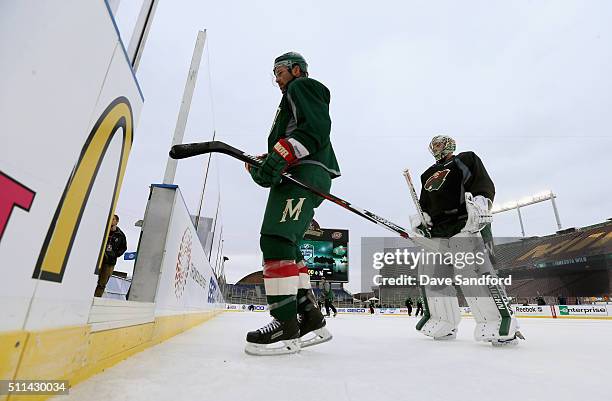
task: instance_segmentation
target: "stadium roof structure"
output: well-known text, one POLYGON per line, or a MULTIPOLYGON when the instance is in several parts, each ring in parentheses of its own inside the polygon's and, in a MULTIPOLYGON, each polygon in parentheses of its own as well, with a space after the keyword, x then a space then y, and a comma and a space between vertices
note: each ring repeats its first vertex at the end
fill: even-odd
POLYGON ((573 228, 562 230, 549 236, 528 238, 496 246, 497 268, 501 270, 505 269, 526 268, 561 267, 571 265, 583 264, 588 265, 589 262, 608 263, 612 260, 612 219, 608 221, 579 229, 573 228))
POLYGON ((255 284, 258 285, 262 285, 264 284, 263 277, 263 272, 264 271, 261 270, 254 272, 247 275, 241 279, 235 284, 238 285, 251 285, 255 284))

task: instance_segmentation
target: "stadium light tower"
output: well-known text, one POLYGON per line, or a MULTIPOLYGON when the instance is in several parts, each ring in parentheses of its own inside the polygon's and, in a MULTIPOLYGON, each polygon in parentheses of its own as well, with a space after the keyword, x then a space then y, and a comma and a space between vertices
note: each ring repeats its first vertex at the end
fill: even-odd
POLYGON ((561 231, 562 227, 555 201, 556 195, 550 190, 549 190, 530 196, 522 198, 517 201, 507 202, 498 206, 494 205, 492 212, 494 214, 500 213, 511 210, 516 209, 518 214, 519 220, 521 227, 522 236, 525 237, 525 231, 520 208, 549 200, 550 200, 552 205, 558 229, 561 231))

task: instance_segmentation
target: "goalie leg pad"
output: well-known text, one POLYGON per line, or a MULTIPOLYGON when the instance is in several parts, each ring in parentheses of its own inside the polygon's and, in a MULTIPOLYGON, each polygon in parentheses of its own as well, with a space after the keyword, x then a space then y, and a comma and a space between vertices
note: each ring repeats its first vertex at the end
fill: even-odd
POLYGON ((428 319, 420 326, 420 332, 428 336, 438 340, 455 339, 461 316, 459 310, 458 301, 456 297, 442 296, 444 297, 427 297, 427 302, 429 313, 428 319))
MULTIPOLYGON (((421 287, 421 294, 423 298, 425 308, 424 315, 415 328, 422 333, 435 339, 452 339, 456 337, 457 330, 461 317, 455 288, 450 285, 425 285, 421 287)), ((418 268, 419 276, 426 275, 433 278, 443 278, 452 277, 454 270, 451 266, 438 263, 420 263, 418 268)), ((442 248, 448 245, 448 240, 441 240, 442 248)))
MULTIPOLYGON (((517 336, 522 337, 519 331, 519 324, 511 309, 504 287, 500 285, 462 285, 461 289, 464 294, 469 307, 476 322, 474 337, 476 341, 502 342, 512 342, 517 336)), ((484 243, 479 235, 467 236, 463 233, 451 240, 451 246, 457 250, 484 253, 483 263, 475 263, 466 265, 461 272, 464 278, 475 278, 485 276, 497 277, 484 243)))
MULTIPOLYGON (((468 297, 466 294, 466 300, 469 306, 473 316, 476 321, 476 326, 474 332, 474 337, 476 341, 493 341, 514 339, 519 329, 519 323, 515 316, 508 312, 504 309, 500 310, 492 297, 468 297)), ((464 293, 469 290, 463 289, 464 293)))

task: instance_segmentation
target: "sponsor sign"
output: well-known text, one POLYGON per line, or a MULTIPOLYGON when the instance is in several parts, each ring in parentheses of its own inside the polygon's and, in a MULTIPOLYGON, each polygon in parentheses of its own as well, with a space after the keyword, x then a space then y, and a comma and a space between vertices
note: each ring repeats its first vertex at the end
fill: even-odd
POLYGON ((368 309, 364 308, 337 308, 338 313, 369 313, 368 309))
POLYGON ((525 306, 521 305, 512 305, 511 308, 518 317, 523 316, 532 316, 551 317, 553 316, 553 312, 550 305, 529 305, 525 306))
POLYGON ((225 304, 222 293, 211 266, 206 256, 202 245, 198 238, 180 191, 176 188, 174 196, 170 221, 165 246, 165 252, 167 256, 163 258, 156 300, 156 315, 172 313, 184 310, 202 310, 215 309, 225 304))
POLYGON ((558 317, 571 316, 607 316, 608 312, 606 306, 602 305, 561 305, 556 307, 558 310, 558 317))
POLYGON ((378 314, 388 315, 401 314, 406 314, 408 313, 406 308, 380 308, 376 310, 378 314))
MULTIPOLYGON (((226 304, 225 310, 235 311, 248 312, 249 312, 249 304, 226 304)), ((253 311, 258 312, 260 312, 268 310, 268 306, 266 305, 252 305, 253 307, 253 311)))

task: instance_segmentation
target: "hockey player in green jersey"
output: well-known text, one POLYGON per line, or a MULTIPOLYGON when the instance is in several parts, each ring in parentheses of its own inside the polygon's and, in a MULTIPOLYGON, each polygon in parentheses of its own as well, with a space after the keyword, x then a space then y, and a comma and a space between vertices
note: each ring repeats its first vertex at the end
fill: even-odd
POLYGON ((330 92, 324 85, 308 76, 308 66, 304 58, 298 53, 290 52, 277 57, 274 62, 273 72, 282 95, 267 142, 267 153, 261 157, 263 163, 258 167, 246 166, 256 184, 270 189, 261 229, 260 245, 264 261, 263 271, 266 294, 272 321, 264 327, 248 333, 245 351, 250 354, 263 355, 293 353, 304 347, 330 340, 332 336, 325 327, 325 319, 316 304, 307 269, 298 245, 314 215, 314 210, 323 202, 322 198, 292 184, 281 181, 282 173, 287 172, 296 178, 322 191, 329 192, 332 179, 340 176, 339 167, 330 141, 331 121, 329 114, 330 92))
MULTIPOLYGON (((490 225, 492 219, 491 208, 495 193, 495 187, 480 158, 473 152, 463 152, 455 155, 455 141, 447 136, 440 135, 432 138, 429 148, 436 162, 421 175, 422 192, 419 201, 423 214, 410 217, 413 230, 419 228, 428 233, 439 241, 441 254, 445 250, 456 253, 472 253, 476 258, 473 263, 451 266, 439 262, 419 264, 419 275, 447 277, 459 274, 476 278, 496 275, 493 265, 493 242, 490 225)), ((518 323, 510 307, 504 287, 500 285, 460 285, 477 324, 473 335, 477 341, 487 341, 495 345, 516 344, 522 336, 518 329, 518 323)), ((437 340, 455 339, 461 317, 456 292, 454 286, 426 285, 421 287, 426 312, 417 325, 417 330, 437 340)))
POLYGON ((330 316, 329 310, 331 309, 335 318, 337 315, 337 311, 333 303, 333 299, 334 297, 332 288, 330 283, 323 277, 319 283, 322 294, 324 298, 324 302, 326 311, 326 317, 330 316))

